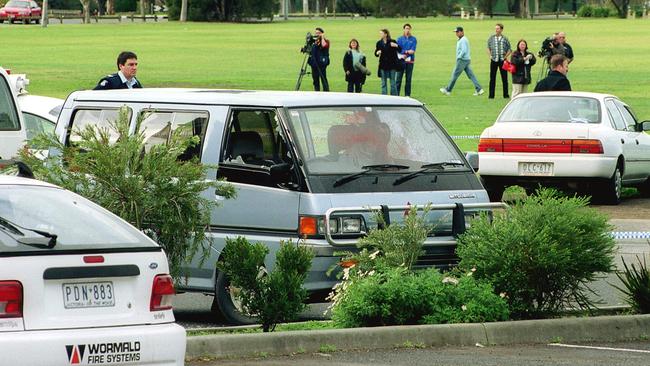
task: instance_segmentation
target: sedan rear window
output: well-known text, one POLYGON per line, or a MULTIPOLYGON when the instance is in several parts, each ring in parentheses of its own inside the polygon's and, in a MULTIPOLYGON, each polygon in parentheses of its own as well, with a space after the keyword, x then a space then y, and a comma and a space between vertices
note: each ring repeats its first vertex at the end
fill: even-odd
POLYGON ((514 100, 506 106, 496 122, 555 122, 578 123, 600 123, 601 116, 599 103, 597 99, 585 97, 570 97, 564 96, 560 97, 552 96, 535 96, 519 98, 514 100))
POLYGON ((24 8, 28 8, 30 4, 29 2, 25 1, 10 1, 4 6, 9 7, 24 8))
POLYGON ((0 252, 8 252, 39 250, 72 250, 113 249, 144 247, 156 247, 155 243, 147 239, 145 235, 116 216, 88 200, 71 192, 56 188, 37 186, 13 185, 0 185, 0 252), (41 249, 19 243, 19 239, 39 237, 38 231, 56 235, 56 245, 51 249, 41 249))

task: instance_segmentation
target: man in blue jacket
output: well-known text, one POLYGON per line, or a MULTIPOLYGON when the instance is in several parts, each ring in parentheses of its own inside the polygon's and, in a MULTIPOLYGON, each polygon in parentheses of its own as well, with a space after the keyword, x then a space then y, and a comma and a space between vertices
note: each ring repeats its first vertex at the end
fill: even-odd
POLYGON ((128 51, 123 51, 118 56, 117 61, 118 73, 108 75, 100 80, 94 89, 94 90, 125 89, 142 88, 141 83, 136 78, 138 63, 137 57, 135 53, 128 51))
POLYGON ((403 35, 397 39, 397 44, 401 47, 401 51, 398 56, 400 60, 403 70, 396 73, 396 85, 398 96, 401 92, 402 77, 405 75, 404 95, 408 97, 411 95, 411 83, 415 59, 415 53, 417 45, 417 38, 411 34, 412 26, 407 22, 403 27, 403 35))
POLYGON ((446 95, 450 95, 453 88, 458 78, 463 71, 465 72, 474 85, 475 89, 474 96, 482 95, 484 91, 478 81, 470 66, 471 60, 469 41, 464 35, 464 28, 459 26, 455 28, 455 32, 458 39, 456 47, 456 64, 454 68, 450 82, 446 87, 440 88, 440 92, 446 95))

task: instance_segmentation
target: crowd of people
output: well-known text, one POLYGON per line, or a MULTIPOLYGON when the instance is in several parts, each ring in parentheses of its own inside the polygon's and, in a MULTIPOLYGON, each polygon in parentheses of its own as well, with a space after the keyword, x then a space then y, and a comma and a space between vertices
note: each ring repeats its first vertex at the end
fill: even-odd
MULTIPOLYGON (((498 73, 501 80, 503 98, 510 98, 508 73, 512 74, 512 96, 528 92, 528 87, 533 81, 532 68, 538 61, 534 54, 529 51, 527 40, 521 39, 517 42, 513 50, 509 39, 503 33, 504 25, 498 22, 495 26, 495 33, 488 37, 486 51, 490 61, 488 98, 494 99, 498 73)), ((412 25, 407 23, 402 26, 403 34, 395 40, 388 29, 380 29, 379 34, 380 39, 376 42, 374 54, 378 59, 377 75, 381 80, 381 94, 411 96, 417 39, 412 33, 412 25)), ((566 40, 565 32, 558 32, 544 41, 542 48, 543 70, 539 75, 548 75, 537 84, 534 91, 551 90, 570 90, 570 84, 566 76, 568 65, 573 59, 573 50, 566 40)), ((474 96, 479 96, 485 92, 471 66, 471 54, 469 41, 465 34, 463 27, 459 26, 454 29, 457 38, 455 64, 449 83, 439 90, 445 95, 450 95, 460 75, 464 72, 475 86, 474 96)), ((343 68, 348 92, 361 93, 367 77, 371 74, 368 67, 366 55, 361 51, 358 39, 351 39, 343 58, 343 68)), ((309 61, 312 71, 314 90, 320 91, 322 83, 324 91, 329 91, 326 70, 329 64, 329 54, 330 42, 325 36, 322 28, 316 28, 315 32, 317 39, 310 52, 309 61)))
MULTIPOLYGON (((503 23, 496 23, 495 32, 487 38, 486 54, 490 58, 488 98, 494 99, 498 73, 501 80, 503 98, 510 98, 508 74, 512 74, 512 96, 528 92, 528 86, 533 82, 532 67, 539 62, 529 49, 526 39, 519 39, 513 51, 510 41, 503 33, 504 27, 503 23)), ((380 39, 376 42, 374 54, 378 59, 377 75, 381 80, 381 94, 411 96, 417 39, 412 33, 412 26, 408 22, 402 26, 402 35, 395 40, 388 29, 380 29, 379 34, 380 39)), ((558 32, 542 42, 542 49, 538 55, 543 61, 542 71, 538 74, 546 76, 535 85, 534 91, 571 91, 571 85, 566 76, 574 56, 572 47, 566 42, 566 33, 558 32)), ((308 52, 314 91, 330 91, 326 68, 330 65, 330 42, 322 28, 316 27, 312 43, 308 52)), ((470 44, 463 27, 459 26, 454 29, 457 38, 454 68, 449 83, 440 89, 441 94, 450 95, 460 75, 464 72, 474 85, 474 96, 485 94, 483 89, 471 67, 471 57, 470 44)), ((359 40, 352 38, 348 44, 348 49, 343 56, 343 69, 348 92, 360 93, 368 76, 372 74, 367 65, 367 57, 361 50, 359 40)), ((136 54, 127 50, 118 55, 117 64, 118 72, 107 76, 100 80, 95 89, 142 88, 136 77, 138 63, 136 54)))

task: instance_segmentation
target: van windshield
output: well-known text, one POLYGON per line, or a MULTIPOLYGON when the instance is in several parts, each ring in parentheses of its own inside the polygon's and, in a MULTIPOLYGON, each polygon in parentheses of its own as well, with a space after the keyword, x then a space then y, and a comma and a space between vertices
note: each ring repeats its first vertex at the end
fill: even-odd
MULTIPOLYGON (((459 152, 442 129, 422 107, 392 107, 374 106, 372 107, 337 107, 297 108, 289 110, 290 122, 299 150, 309 174, 343 174, 363 171, 364 167, 383 164, 408 166, 408 170, 401 170, 401 172, 417 170, 425 164, 444 162, 464 162, 459 152)), ((464 164, 461 164, 456 168, 465 169, 464 164)))

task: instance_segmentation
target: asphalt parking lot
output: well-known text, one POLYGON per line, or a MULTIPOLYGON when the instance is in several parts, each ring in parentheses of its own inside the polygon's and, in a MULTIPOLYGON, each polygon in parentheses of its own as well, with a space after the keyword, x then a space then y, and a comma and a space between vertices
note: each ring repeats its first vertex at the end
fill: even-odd
POLYGON ((310 366, 321 365, 337 366, 350 365, 358 366, 365 365, 453 366, 457 365, 486 366, 545 366, 558 365, 587 366, 647 366, 650 359, 650 340, 625 343, 567 344, 557 344, 526 346, 509 346, 487 347, 480 345, 474 347, 416 348, 400 348, 385 350, 338 352, 324 350, 318 353, 276 357, 261 356, 256 358, 229 360, 199 360, 186 363, 187 366, 240 365, 258 365, 263 366, 298 365, 310 366))

